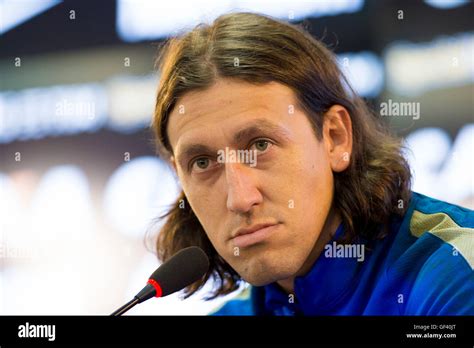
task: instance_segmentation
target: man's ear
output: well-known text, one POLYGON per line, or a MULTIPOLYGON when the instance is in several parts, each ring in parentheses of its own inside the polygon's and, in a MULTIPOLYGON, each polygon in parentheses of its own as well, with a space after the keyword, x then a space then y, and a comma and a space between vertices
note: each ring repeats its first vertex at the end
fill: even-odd
POLYGON ((324 114, 323 129, 323 139, 326 146, 331 167, 334 172, 341 172, 347 169, 349 165, 352 152, 353 139, 352 136, 352 124, 350 115, 346 108, 340 105, 334 105, 324 114))

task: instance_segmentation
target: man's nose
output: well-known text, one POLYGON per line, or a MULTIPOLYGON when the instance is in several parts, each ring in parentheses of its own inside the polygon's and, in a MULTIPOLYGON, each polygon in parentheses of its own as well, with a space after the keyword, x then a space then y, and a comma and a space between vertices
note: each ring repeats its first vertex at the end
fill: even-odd
POLYGON ((253 206, 261 203, 263 198, 256 185, 256 178, 252 168, 245 164, 239 163, 226 163, 225 168, 227 188, 228 190, 227 207, 230 211, 241 214, 249 212, 253 206))

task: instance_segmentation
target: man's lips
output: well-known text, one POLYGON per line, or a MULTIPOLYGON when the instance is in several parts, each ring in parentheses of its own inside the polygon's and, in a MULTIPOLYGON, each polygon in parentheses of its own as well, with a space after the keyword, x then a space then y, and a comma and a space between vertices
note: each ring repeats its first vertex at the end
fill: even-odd
POLYGON ((269 223, 265 224, 260 224, 254 225, 248 228, 240 229, 233 235, 232 240, 233 244, 237 247, 242 248, 255 244, 264 240, 268 238, 275 230, 279 224, 275 223, 269 223))

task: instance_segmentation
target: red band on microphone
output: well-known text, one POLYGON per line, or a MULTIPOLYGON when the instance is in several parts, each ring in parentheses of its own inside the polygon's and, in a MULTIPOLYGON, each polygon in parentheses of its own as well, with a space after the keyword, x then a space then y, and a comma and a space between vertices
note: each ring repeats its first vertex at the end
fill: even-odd
POLYGON ((162 295, 162 290, 160 285, 159 284, 159 283, 152 279, 149 279, 147 283, 151 285, 155 288, 156 292, 155 298, 156 297, 161 297, 162 295))

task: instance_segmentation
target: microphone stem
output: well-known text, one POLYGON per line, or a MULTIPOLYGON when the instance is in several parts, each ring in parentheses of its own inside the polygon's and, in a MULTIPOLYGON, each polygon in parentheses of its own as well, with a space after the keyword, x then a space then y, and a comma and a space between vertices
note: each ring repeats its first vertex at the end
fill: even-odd
POLYGON ((111 316, 119 316, 121 315, 139 303, 139 299, 137 298, 135 298, 133 299, 118 309, 111 314, 111 316))

